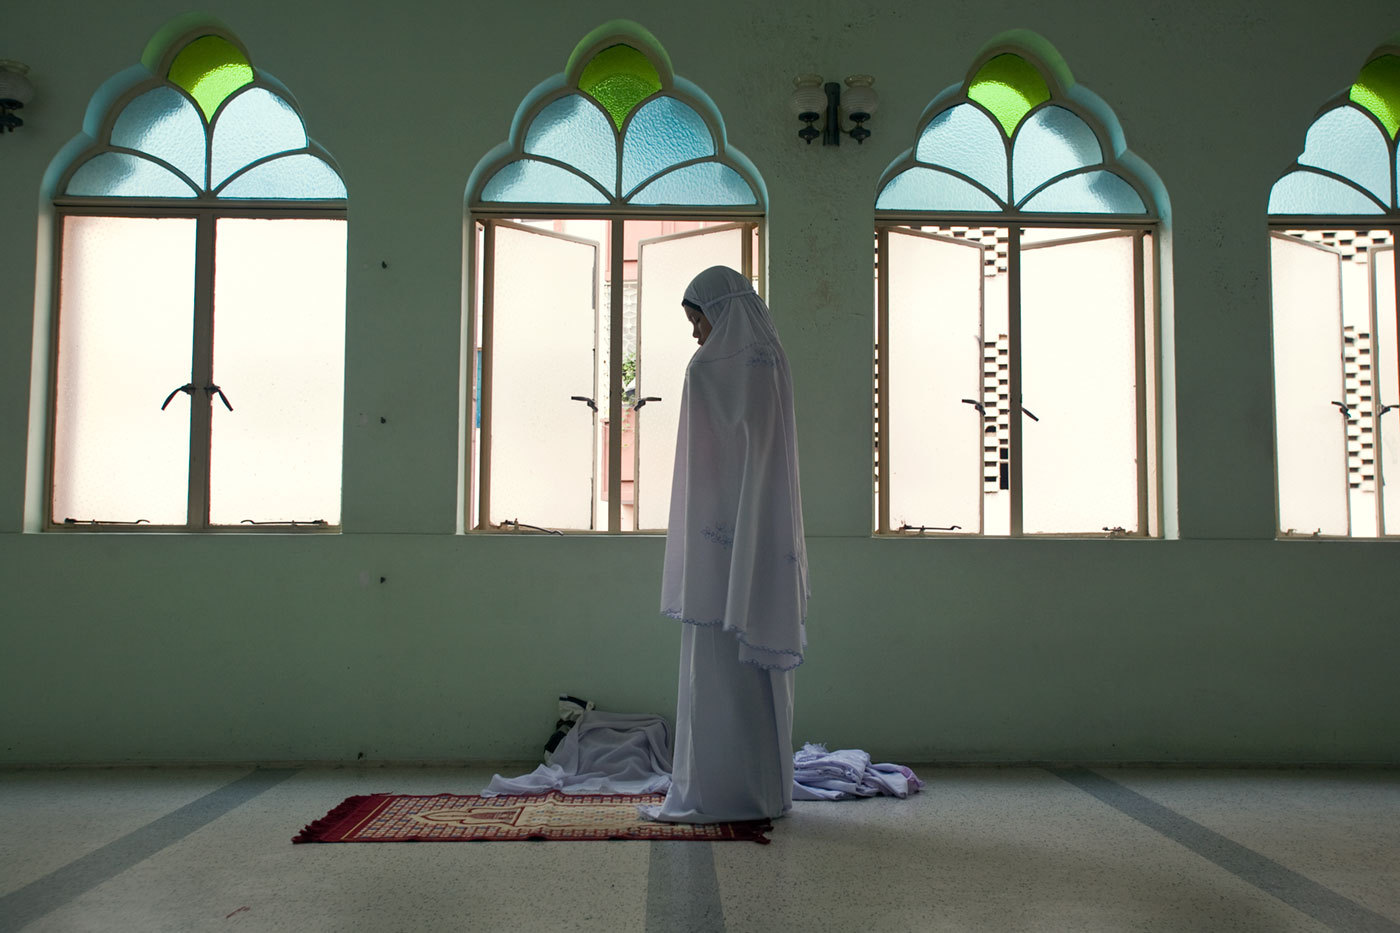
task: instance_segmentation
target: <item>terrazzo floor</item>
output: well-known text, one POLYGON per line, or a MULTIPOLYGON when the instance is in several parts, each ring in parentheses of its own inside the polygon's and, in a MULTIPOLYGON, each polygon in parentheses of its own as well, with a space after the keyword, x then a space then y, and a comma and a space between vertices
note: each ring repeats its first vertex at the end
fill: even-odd
POLYGON ((383 767, 257 769, 232 767, 0 770, 0 931, 433 931, 883 931, 1400 931, 1400 770, 921 768, 926 790, 912 799, 799 804, 771 833, 772 844, 732 843, 559 842, 291 845, 299 828, 351 794, 477 792, 495 768, 383 767))

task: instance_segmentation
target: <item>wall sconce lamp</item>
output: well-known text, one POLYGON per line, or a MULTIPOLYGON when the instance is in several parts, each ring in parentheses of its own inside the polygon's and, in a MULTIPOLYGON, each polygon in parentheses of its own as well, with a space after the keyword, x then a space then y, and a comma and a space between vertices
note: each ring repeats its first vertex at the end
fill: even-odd
POLYGON ((874 79, 871 75, 853 75, 846 78, 846 99, 842 102, 840 85, 829 81, 823 86, 821 75, 803 74, 794 79, 795 89, 791 98, 792 110, 805 125, 797 134, 809 145, 820 134, 824 145, 839 145, 842 133, 850 136, 859 144, 871 135, 864 125, 878 107, 879 99, 872 86, 874 79), (855 124, 851 130, 843 130, 841 124, 843 114, 855 124), (825 114, 824 128, 819 132, 814 125, 825 114))
POLYGON ((0 60, 0 133, 11 132, 23 124, 23 120, 11 112, 21 108, 32 99, 34 89, 32 84, 26 76, 29 70, 28 66, 16 61, 8 60, 0 60))

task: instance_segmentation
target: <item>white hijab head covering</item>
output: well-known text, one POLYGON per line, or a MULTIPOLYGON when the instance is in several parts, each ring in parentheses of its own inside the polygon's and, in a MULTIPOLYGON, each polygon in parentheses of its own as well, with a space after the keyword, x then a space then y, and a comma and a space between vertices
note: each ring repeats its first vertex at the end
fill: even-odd
POLYGON ((661 613, 687 623, 721 626, 740 640, 740 659, 766 668, 788 670, 802 664, 808 590, 791 375, 788 363, 767 308, 742 273, 718 265, 699 274, 685 291, 684 302, 700 308, 713 330, 687 366, 681 404, 662 589, 661 613))

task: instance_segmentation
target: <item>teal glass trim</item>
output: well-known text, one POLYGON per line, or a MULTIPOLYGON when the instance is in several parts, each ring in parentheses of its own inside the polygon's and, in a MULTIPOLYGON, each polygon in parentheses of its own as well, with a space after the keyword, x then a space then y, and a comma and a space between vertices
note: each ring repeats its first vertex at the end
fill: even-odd
POLYGON ((1025 212, 1062 213, 1147 214, 1143 200, 1127 181, 1107 170, 1095 170, 1067 177, 1043 189, 1020 206, 1025 212))
POLYGON ((247 165, 267 156, 307 148, 307 137, 301 119, 287 102, 264 88, 254 87, 242 92, 227 103, 214 124, 211 163, 211 187, 217 188, 228 178, 247 165))
POLYGON ((526 153, 547 157, 569 164, 593 178, 609 190, 616 190, 617 160, 617 134, 608 116, 592 101, 580 94, 574 94, 555 101, 543 108, 534 118, 526 135, 524 149, 526 153))
POLYGON ((1079 117, 1063 107, 1047 106, 1038 110, 1022 123, 1015 139, 1012 162, 1014 200, 1020 200, 1036 188, 1058 175, 1102 162, 1102 152, 1100 144, 1092 129, 1079 117))
POLYGON ((664 96, 651 100, 635 114, 627 125, 623 148, 621 192, 629 192, 647 178, 681 162, 714 155, 716 151, 708 126, 697 112, 674 97, 664 96))
POLYGON ((1347 178, 1374 194, 1384 202, 1391 202, 1390 164, 1391 160, 1389 143, 1382 131, 1368 115, 1352 105, 1342 105, 1323 114, 1308 129, 1304 151, 1297 160, 1300 165, 1323 169, 1347 178))
POLYGON ((920 135, 915 152, 915 160, 957 171, 982 184, 1004 200, 1007 196, 1007 169, 1003 137, 997 123, 975 104, 963 103, 945 110, 934 118, 920 135))
POLYGON ((318 157, 305 153, 298 153, 272 159, 258 165, 235 177, 219 193, 220 199, 344 199, 347 195, 343 182, 333 168, 318 157))
POLYGON ((111 134, 112 146, 137 150, 164 161, 185 174, 194 184, 202 186, 205 181, 205 126, 201 115, 188 98, 171 87, 162 86, 140 95, 127 104, 115 122, 111 134))
POLYGON ((884 187, 876 202, 876 210, 996 212, 1005 209, 981 190, 966 181, 939 170, 914 166, 897 175, 884 187))
POLYGON ((648 184, 628 200, 637 205, 720 206, 757 204, 756 196, 746 181, 732 168, 719 162, 705 162, 687 166, 671 171, 648 184))
POLYGON ((1384 214, 1383 209, 1359 190, 1348 183, 1301 168, 1287 174, 1276 182, 1271 190, 1268 208, 1269 214, 1288 215, 1357 215, 1384 214))
POLYGON ((498 170, 484 186, 482 200, 487 202, 586 204, 607 204, 608 200, 600 192, 578 175, 554 165, 529 159, 517 159, 498 170))
POLYGON ((106 152, 96 156, 85 163, 74 173, 64 193, 72 196, 113 197, 194 198, 197 193, 190 185, 165 168, 145 158, 126 153, 106 152))

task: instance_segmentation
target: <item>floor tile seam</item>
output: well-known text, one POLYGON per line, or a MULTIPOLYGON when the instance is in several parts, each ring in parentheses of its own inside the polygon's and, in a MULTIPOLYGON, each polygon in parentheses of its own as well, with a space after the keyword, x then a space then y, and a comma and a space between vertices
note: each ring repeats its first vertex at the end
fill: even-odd
POLYGON ((288 769, 260 769, 219 787, 163 815, 5 895, 0 897, 0 933, 11 933, 68 904, 90 890, 181 842, 200 829, 249 802, 298 772, 288 769))
POLYGON ((726 933, 726 926, 712 842, 687 841, 651 841, 646 884, 644 930, 648 933, 671 933, 682 928, 690 933, 726 933))
POLYGON ((1089 795, 1264 893, 1332 928, 1383 933, 1400 933, 1400 923, 1370 909, 1350 898, 1188 817, 1140 792, 1087 768, 1071 766, 1046 770, 1089 795))

